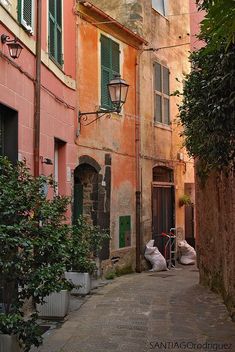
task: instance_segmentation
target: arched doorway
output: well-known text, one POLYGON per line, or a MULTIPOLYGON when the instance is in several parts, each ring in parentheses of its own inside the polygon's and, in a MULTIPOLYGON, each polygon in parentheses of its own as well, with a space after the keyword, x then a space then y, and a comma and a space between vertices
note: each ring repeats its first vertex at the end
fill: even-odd
POLYGON ((92 165, 85 163, 76 167, 74 174, 74 194, 73 217, 73 222, 75 223, 79 216, 82 215, 91 223, 94 225, 97 225, 98 196, 98 172, 92 165))
MULTIPOLYGON (((101 171, 101 167, 95 159, 87 155, 79 156, 79 165, 75 168, 74 173, 73 221, 74 224, 81 214, 93 225, 98 225, 102 229, 108 232, 110 231, 110 206, 111 184, 111 158, 109 154, 105 154, 103 173, 101 171)), ((103 260, 108 259, 110 250, 109 245, 109 241, 108 239, 104 241, 99 257, 103 260)))

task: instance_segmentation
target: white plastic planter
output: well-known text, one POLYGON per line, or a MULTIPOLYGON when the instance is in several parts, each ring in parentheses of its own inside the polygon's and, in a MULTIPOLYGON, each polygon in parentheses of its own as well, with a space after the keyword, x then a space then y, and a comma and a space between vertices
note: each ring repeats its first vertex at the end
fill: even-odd
POLYGON ((18 341, 17 336, 14 335, 0 334, 0 351, 3 352, 21 352, 22 350, 19 345, 18 341))
POLYGON ((71 292, 72 294, 76 294, 85 295, 89 293, 91 289, 91 281, 90 274, 88 273, 82 273, 74 272, 70 271, 72 272, 65 272, 65 278, 69 281, 71 281, 74 285, 79 286, 77 285, 81 286, 78 288, 74 288, 71 292))
POLYGON ((69 292, 66 290, 59 291, 61 292, 51 294, 45 298, 45 303, 43 304, 37 305, 37 309, 39 313, 39 317, 56 318, 63 318, 67 315, 69 307, 69 292))

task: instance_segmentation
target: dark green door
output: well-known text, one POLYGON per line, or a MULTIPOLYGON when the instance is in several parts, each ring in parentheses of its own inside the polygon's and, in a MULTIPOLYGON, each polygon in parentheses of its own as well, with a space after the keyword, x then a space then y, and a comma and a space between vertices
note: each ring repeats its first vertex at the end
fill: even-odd
POLYGON ((76 184, 75 182, 74 189, 74 199, 73 216, 73 223, 75 223, 79 216, 83 214, 83 185, 81 184, 76 184))

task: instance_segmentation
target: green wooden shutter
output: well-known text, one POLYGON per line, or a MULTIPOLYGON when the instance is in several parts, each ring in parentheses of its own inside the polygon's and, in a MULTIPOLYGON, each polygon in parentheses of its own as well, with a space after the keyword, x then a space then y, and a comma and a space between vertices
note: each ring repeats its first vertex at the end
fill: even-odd
POLYGON ((111 66, 110 45, 110 39, 102 35, 101 36, 101 106, 105 108, 109 108, 110 106, 110 101, 107 86, 111 78, 111 66))
POLYGON ((121 248, 126 247, 131 245, 131 216, 120 216, 119 219, 119 248, 121 248))
POLYGON ((33 30, 33 21, 34 11, 33 13, 34 8, 33 3, 34 5, 34 0, 18 0, 18 19, 19 21, 28 31, 32 32, 33 30))
POLYGON ((119 73, 120 69, 120 60, 119 55, 120 57, 119 48, 119 44, 113 41, 109 38, 104 36, 105 35, 101 35, 101 40, 100 38, 101 44, 101 106, 104 108, 111 108, 112 106, 109 96, 107 85, 109 82, 114 76, 114 75, 119 73))
POLYGON ((1 111, 0 113, 0 156, 3 156, 4 154, 4 120, 2 114, 1 116, 1 111))
POLYGON ((49 53, 52 58, 58 63, 59 63, 61 66, 63 62, 62 57, 62 5, 61 0, 49 0, 49 53))
POLYGON ((119 74, 120 70, 120 66, 119 68, 120 63, 119 56, 120 56, 119 49, 119 44, 113 41, 111 41, 111 51, 112 65, 113 77, 115 73, 116 74, 119 74))
POLYGON ((57 60, 60 65, 64 64, 63 63, 62 52, 62 4, 61 0, 57 1, 56 14, 57 24, 56 28, 57 34, 57 60))
POLYGON ((73 216, 73 223, 75 223, 79 216, 83 214, 83 185, 81 184, 75 184, 74 187, 74 199, 73 216))

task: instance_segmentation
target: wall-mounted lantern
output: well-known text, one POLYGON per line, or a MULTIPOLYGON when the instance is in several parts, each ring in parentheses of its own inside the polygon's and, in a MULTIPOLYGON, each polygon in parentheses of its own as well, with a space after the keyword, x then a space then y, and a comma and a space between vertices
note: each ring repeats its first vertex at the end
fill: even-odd
POLYGON ((19 43, 17 38, 16 37, 12 40, 11 41, 10 37, 5 34, 2 34, 1 36, 1 40, 2 44, 7 44, 9 51, 10 56, 14 59, 19 58, 20 55, 23 48, 23 46, 19 43))
POLYGON ((97 117, 93 120, 92 121, 85 124, 83 125, 89 125, 101 117, 109 113, 115 112, 120 113, 121 111, 122 106, 125 104, 127 96, 129 86, 124 79, 122 79, 120 75, 115 75, 115 76, 107 85, 110 99, 112 103, 113 107, 114 108, 108 109, 100 109, 96 111, 90 112, 83 112, 79 111, 78 116, 79 124, 83 119, 83 121, 87 121, 87 115, 97 115, 97 117))

